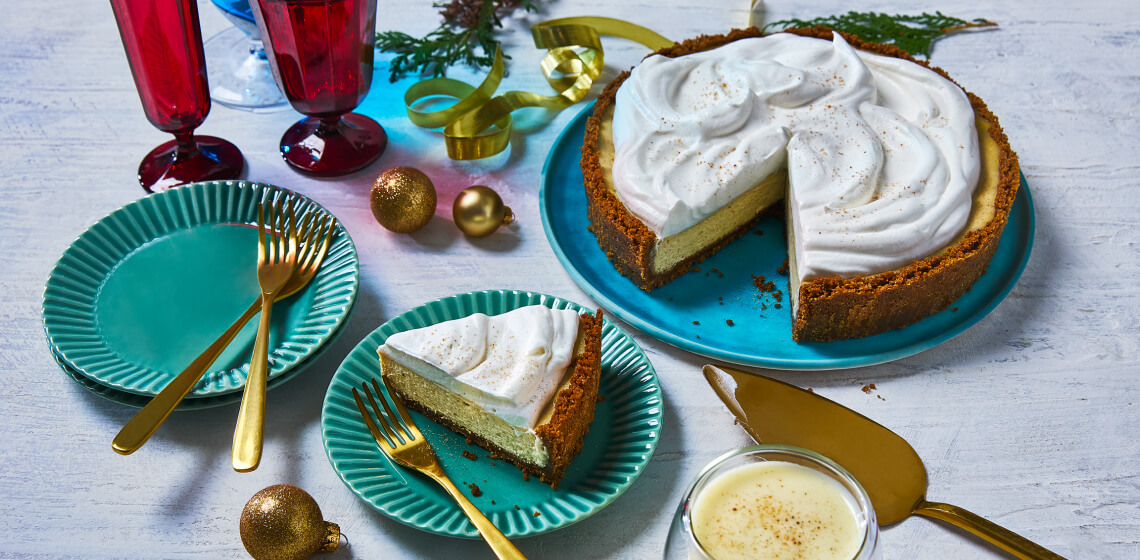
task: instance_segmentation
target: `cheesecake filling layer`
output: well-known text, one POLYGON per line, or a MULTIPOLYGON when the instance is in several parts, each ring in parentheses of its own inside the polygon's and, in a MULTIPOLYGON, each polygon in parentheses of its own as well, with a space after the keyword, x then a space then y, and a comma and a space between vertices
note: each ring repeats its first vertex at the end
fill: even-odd
POLYGON ((575 311, 551 309, 538 305, 520 308, 497 316, 488 316, 480 313, 422 328, 394 334, 387 339, 381 351, 413 358, 433 367, 416 368, 419 374, 523 430, 534 430, 544 410, 556 392, 573 357, 578 331, 579 316, 575 311))
POLYGON ((712 50, 674 58, 651 56, 636 67, 617 93, 613 120, 615 192, 623 204, 662 240, 686 231, 722 208, 782 167, 788 169, 788 200, 799 281, 826 276, 854 277, 894 269, 939 251, 965 227, 981 164, 973 110, 963 90, 933 71, 909 61, 857 51, 836 34, 831 41, 785 34, 739 40, 712 50))
POLYGON ((434 367, 421 360, 410 357, 389 347, 382 347, 380 357, 386 384, 409 403, 415 402, 425 409, 441 415, 436 421, 453 423, 456 427, 465 429, 506 452, 538 468, 544 468, 549 463, 549 453, 536 432, 508 423, 498 416, 478 406, 456 393, 445 389, 429 379, 430 372, 434 367))

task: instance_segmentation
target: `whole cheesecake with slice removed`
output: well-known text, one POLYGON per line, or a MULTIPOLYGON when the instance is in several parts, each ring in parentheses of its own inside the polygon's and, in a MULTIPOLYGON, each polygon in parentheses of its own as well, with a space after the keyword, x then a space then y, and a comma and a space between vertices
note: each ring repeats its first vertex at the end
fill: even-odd
POLYGON ((601 94, 587 123, 581 161, 591 230, 617 270, 648 291, 670 282, 748 231, 767 212, 779 211, 786 221, 793 340, 828 341, 869 336, 905 326, 944 309, 966 292, 984 271, 996 249, 1019 186, 1019 164, 995 116, 978 97, 962 89, 944 73, 892 46, 871 44, 822 28, 767 35, 754 28, 684 41, 646 57, 638 67, 615 78, 601 94))
POLYGON ((524 470, 555 488, 580 450, 594 415, 600 376, 601 309, 594 314, 531 305, 493 316, 477 313, 466 317, 391 335, 378 350, 384 381, 408 406, 524 470))

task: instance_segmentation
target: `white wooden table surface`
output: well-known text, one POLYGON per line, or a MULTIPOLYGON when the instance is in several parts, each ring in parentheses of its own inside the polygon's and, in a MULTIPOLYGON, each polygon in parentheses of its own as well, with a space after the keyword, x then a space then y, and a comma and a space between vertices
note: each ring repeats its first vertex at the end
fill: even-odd
MULTIPOLYGON (((350 543, 328 558, 489 558, 483 543, 434 536, 403 526, 370 509, 341 483, 326 458, 320 438, 320 409, 328 381, 350 347, 382 322, 418 304, 453 293, 492 288, 532 289, 592 304, 557 261, 543 233, 537 205, 539 173, 552 142, 579 108, 523 128, 508 155, 485 163, 448 162, 434 133, 417 129, 402 114, 401 95, 412 79, 389 85, 383 57, 363 111, 386 126, 392 143, 378 163, 354 176, 321 182, 290 171, 277 154, 276 139, 298 116, 290 110, 259 115, 215 105, 200 132, 225 137, 240 147, 248 162, 247 178, 286 186, 316 199, 344 221, 362 259, 359 304, 343 338, 306 373, 269 394, 266 458, 256 472, 241 475, 230 468, 229 447, 237 405, 174 415, 144 449, 126 458, 113 453, 108 443, 134 410, 102 399, 66 378, 52 361, 42 332, 40 301, 46 276, 66 246, 100 217, 144 195, 133 178, 142 155, 166 139, 143 116, 109 6, 104 2, 22 1, 6 3, 0 26, 0 418, 0 558, 243 558, 237 520, 246 501, 259 489, 276 483, 293 483, 313 494, 328 519, 339 523, 350 543), (432 223, 414 236, 392 234, 373 222, 367 192, 376 174, 395 165, 414 165, 433 177, 441 199, 432 223), (478 242, 461 236, 450 221, 450 202, 460 188, 485 183, 500 192, 519 217, 518 228, 478 242)), ((1001 119, 1031 187, 1038 227, 1030 261, 1017 287, 990 315, 958 337, 923 353, 889 364, 842 371, 767 373, 839 401, 906 436, 927 464, 931 499, 961 505, 1072 559, 1140 558, 1140 160, 1140 4, 1127 0, 1011 2, 985 9, 967 1, 768 1, 769 18, 812 17, 854 9, 914 13, 926 10, 998 21, 999 29, 949 38, 938 43, 931 60, 983 98, 1001 119), (879 389, 871 395, 859 389, 869 382, 879 389)), ((577 525, 517 543, 531 558, 659 558, 676 500, 697 470, 720 453, 750 442, 699 375, 706 359, 656 341, 626 326, 649 356, 663 386, 665 419, 657 452, 639 480, 612 505, 577 525)), ((526 26, 545 18, 599 14, 631 20, 678 39, 746 25, 747 2, 553 0, 500 34, 513 61, 503 88, 545 91, 526 26)), ((883 559, 1004 557, 974 538, 926 519, 913 518, 882 532, 883 559)), ((378 28, 423 34, 438 22, 429 1, 380 0, 378 28)), ((643 47, 608 40, 606 78, 638 61, 643 47)), ((229 25, 209 2, 200 2, 203 32, 207 38, 229 25)))

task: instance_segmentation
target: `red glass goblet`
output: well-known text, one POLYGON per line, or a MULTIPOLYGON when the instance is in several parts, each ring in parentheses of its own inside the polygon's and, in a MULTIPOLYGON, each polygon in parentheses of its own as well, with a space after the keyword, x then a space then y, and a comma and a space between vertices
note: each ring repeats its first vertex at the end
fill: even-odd
POLYGON ((193 132, 204 120, 211 106, 197 6, 195 0, 110 0, 138 92, 148 119, 157 129, 174 134, 175 139, 157 147, 144 158, 139 168, 139 182, 149 193, 196 181, 236 179, 244 168, 242 153, 228 141, 208 136, 194 136, 193 132))
POLYGON ((351 112, 367 95, 372 81, 373 67, 376 0, 258 0, 251 2, 269 57, 270 64, 278 84, 293 107, 308 117, 294 124, 281 138, 280 147, 283 159, 298 171, 318 176, 343 175, 362 169, 377 159, 387 146, 387 136, 383 128, 371 118, 351 112))

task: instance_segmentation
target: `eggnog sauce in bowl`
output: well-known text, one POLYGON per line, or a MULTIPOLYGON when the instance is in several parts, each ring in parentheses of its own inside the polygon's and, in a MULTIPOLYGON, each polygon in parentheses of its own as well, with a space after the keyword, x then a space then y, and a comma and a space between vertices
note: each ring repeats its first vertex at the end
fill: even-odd
POLYGON ((790 560, 849 560, 857 556, 862 545, 865 531, 857 503, 849 491, 836 480, 814 469, 785 461, 763 461, 736 466, 710 479, 694 501, 691 514, 692 531, 696 539, 709 555, 717 560, 753 559, 790 560))

